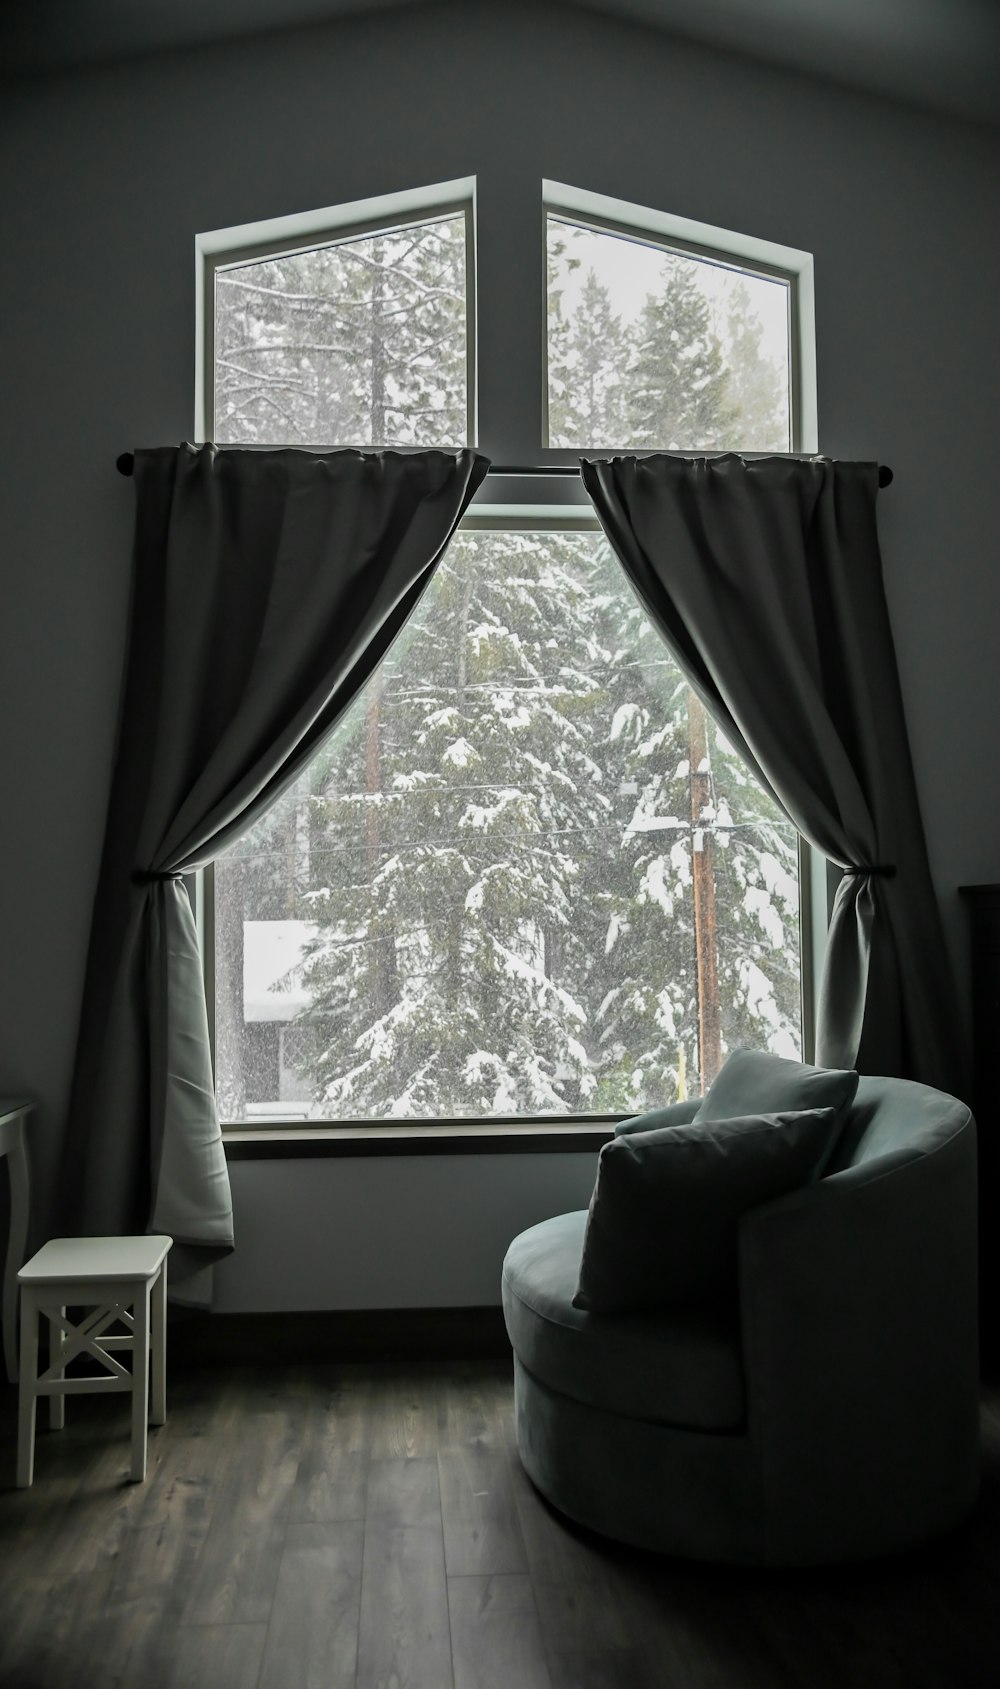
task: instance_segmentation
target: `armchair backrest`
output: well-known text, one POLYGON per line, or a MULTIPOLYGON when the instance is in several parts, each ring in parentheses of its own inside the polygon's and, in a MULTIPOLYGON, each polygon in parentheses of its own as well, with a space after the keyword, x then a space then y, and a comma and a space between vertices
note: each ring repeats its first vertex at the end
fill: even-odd
POLYGON ((971 1123, 970 1109, 957 1099, 923 1085, 894 1078, 862 1077, 855 1099, 827 1170, 827 1176, 882 1156, 909 1151, 915 1156, 933 1153, 971 1123))
POLYGON ((769 1476, 771 1557, 778 1562, 808 1555, 820 1521, 828 1558, 849 1558, 892 1550, 902 1527, 911 1540, 952 1523, 974 1504, 978 1481, 977 1233, 975 1122, 964 1103, 926 1086, 891 1078, 862 1078, 832 1165, 816 1183, 743 1216, 740 1240, 740 1279, 748 1422, 769 1476))
MULTIPOLYGON (((972 1122, 969 1109, 957 1099, 915 1082, 883 1077, 862 1077, 853 1104, 826 1171, 826 1177, 885 1155, 908 1152, 914 1156, 932 1153, 972 1122)), ((692 1120, 702 1100, 698 1097, 620 1123, 615 1129, 616 1136, 663 1126, 687 1124, 692 1120)))

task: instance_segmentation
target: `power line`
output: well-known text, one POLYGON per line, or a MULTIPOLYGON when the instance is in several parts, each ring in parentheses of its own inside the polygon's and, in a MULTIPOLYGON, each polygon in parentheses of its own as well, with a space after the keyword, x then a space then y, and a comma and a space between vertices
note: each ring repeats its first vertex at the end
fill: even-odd
MULTIPOLYGON (((774 822, 702 823, 695 827, 691 821, 677 821, 634 830, 612 825, 556 829, 532 834, 491 832, 484 829, 471 829, 444 834, 379 844, 376 848, 380 856, 391 856, 403 850, 450 844, 470 855, 480 842, 497 841, 517 845, 526 850, 537 850, 549 839, 571 836, 613 836, 622 841, 622 833, 628 833, 631 840, 665 832, 676 834, 699 832, 727 835, 777 826, 774 822), (467 839, 469 849, 461 849, 467 839)), ((361 843, 348 845, 309 846, 309 859, 365 853, 369 847, 361 843)), ((218 861, 244 864, 286 858, 289 851, 284 847, 279 850, 258 852, 244 857, 229 853, 218 861)), ((793 824, 784 824, 793 833, 793 824)), ((358 829, 359 840, 364 834, 358 829)))

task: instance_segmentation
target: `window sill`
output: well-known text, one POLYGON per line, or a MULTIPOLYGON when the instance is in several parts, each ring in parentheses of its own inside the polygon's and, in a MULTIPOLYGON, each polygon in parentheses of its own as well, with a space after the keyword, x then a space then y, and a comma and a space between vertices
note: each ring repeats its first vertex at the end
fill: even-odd
POLYGON ((565 1124, 482 1123, 316 1127, 293 1126, 264 1129, 223 1128, 223 1143, 227 1161, 309 1159, 386 1156, 561 1153, 597 1152, 612 1137, 615 1119, 592 1122, 572 1121, 565 1124))

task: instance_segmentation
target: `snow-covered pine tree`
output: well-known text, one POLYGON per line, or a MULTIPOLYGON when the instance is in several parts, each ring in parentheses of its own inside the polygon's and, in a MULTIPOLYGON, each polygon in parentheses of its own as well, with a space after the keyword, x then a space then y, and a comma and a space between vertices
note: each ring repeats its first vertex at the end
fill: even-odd
POLYGON ((696 262, 674 255, 664 255, 665 280, 659 294, 648 296, 632 330, 632 356, 629 368, 627 397, 629 445, 637 449, 688 450, 723 449, 732 443, 733 408, 728 398, 726 371, 718 339, 712 327, 710 306, 698 283, 696 262))
POLYGON ((728 1049, 744 1046, 768 1049, 793 1058, 800 1057, 800 1003, 798 835, 712 722, 708 722, 712 789, 708 822, 714 841, 717 953, 723 1044, 728 1049))
POLYGON ((762 326, 746 283, 741 277, 728 292, 724 317, 726 352, 726 398, 734 413, 729 445, 756 452, 789 450, 788 401, 787 382, 773 361, 762 351, 762 326))
POLYGON ((661 639, 630 590, 613 555, 604 544, 592 561, 592 588, 600 617, 600 638, 607 653, 602 711, 594 723, 594 755, 604 769, 614 808, 603 851, 589 863, 588 884, 580 905, 590 913, 589 949, 592 959, 586 996, 594 1070, 600 1079, 591 1105, 598 1111, 639 1110, 675 1099, 680 1051, 693 1052, 697 1002, 687 807, 685 685, 661 639))
POLYGON ((573 408, 573 395, 570 365, 570 346, 572 324, 564 305, 565 288, 561 284, 563 274, 578 270, 580 263, 579 257, 567 257, 569 240, 561 225, 550 218, 547 225, 546 266, 547 270, 546 315, 548 440, 551 445, 563 444, 572 428, 573 408))
POLYGON ((465 247, 464 219, 449 218, 220 271, 217 277, 216 356, 216 439, 248 443, 276 441, 307 445, 458 445, 466 438, 465 247))
POLYGON ((543 535, 458 535, 439 569, 430 604, 418 611, 383 669, 381 790, 366 790, 362 733, 347 732, 332 774, 320 852, 332 851, 326 889, 311 900, 321 930, 311 950, 308 975, 326 1044, 315 1071, 330 1113, 348 1116, 561 1112, 582 1105, 592 1085, 585 1010, 575 991, 587 968, 575 915, 580 849, 606 848, 609 802, 590 750, 595 704, 592 611, 584 579, 543 535), (368 959, 373 943, 390 928, 394 936, 397 988, 392 1002, 376 998, 368 959), (366 811, 375 802, 379 817, 379 863, 361 863, 366 811))
POLYGON ((612 311, 609 291, 590 268, 583 283, 575 309, 567 321, 553 311, 554 290, 550 290, 550 324, 556 316, 555 332, 549 335, 549 391, 557 396, 554 404, 550 398, 549 445, 589 449, 620 448, 630 442, 625 394, 628 339, 620 318, 612 311))

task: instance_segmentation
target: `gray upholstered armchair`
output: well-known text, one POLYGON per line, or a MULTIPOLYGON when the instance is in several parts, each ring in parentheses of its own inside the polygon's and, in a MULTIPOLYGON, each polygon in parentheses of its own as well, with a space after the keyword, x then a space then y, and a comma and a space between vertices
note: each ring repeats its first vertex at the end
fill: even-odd
MULTIPOLYGON (((792 1565, 866 1558, 906 1548, 954 1525, 975 1506, 978 1484, 978 1397, 975 1126, 968 1107, 925 1086, 889 1079, 863 1078, 824 1178, 743 1215, 739 1231, 738 1295, 730 1305, 597 1314, 573 1307, 587 1213, 556 1216, 515 1239, 504 1262, 503 1302, 514 1354, 518 1451, 530 1478, 553 1505, 578 1522, 630 1544, 710 1561, 792 1565)), ((661 1117, 674 1125, 690 1122, 698 1105, 692 1101, 661 1117)))

